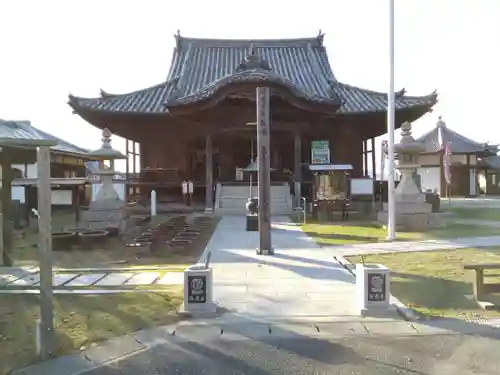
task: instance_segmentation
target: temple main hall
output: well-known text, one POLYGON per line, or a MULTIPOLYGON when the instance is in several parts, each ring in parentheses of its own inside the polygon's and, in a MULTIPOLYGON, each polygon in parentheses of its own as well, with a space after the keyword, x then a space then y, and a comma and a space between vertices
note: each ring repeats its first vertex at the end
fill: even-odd
MULTIPOLYGON (((114 134, 127 139, 127 153, 140 155, 140 163, 127 161, 127 174, 132 193, 147 196, 154 188, 161 200, 182 200, 181 181, 192 180, 194 187, 193 200, 211 210, 221 207, 220 198, 231 188, 247 189, 252 176, 251 167, 256 157, 256 87, 265 86, 271 88, 270 111, 270 139, 271 179, 277 195, 288 186, 291 198, 310 195, 313 178, 309 165, 314 164, 351 165, 351 177, 365 176, 370 169, 375 177, 375 138, 386 133, 387 94, 356 87, 339 81, 334 73, 324 43, 324 34, 307 38, 246 40, 190 38, 175 34, 175 46, 166 79, 154 86, 123 94, 108 93, 102 90, 98 98, 85 98, 69 95, 69 104, 75 113, 99 129, 108 128, 114 134)), ((438 100, 436 91, 424 96, 410 96, 402 89, 396 93, 396 128, 406 121, 413 122, 431 110, 438 100)), ((155 58, 153 50, 144 60, 155 58)))

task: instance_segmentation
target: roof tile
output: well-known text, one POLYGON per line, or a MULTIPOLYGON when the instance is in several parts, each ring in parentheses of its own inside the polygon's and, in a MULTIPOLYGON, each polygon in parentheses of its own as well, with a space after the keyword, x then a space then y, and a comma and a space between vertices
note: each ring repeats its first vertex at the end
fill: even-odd
POLYGON ((38 129, 31 125, 30 121, 7 121, 0 119, 0 138, 7 138, 23 140, 47 140, 58 141, 57 145, 50 147, 55 151, 78 154, 86 154, 89 150, 77 146, 52 135, 39 129, 38 129))
MULTIPOLYGON (((309 100, 324 102, 340 100, 342 104, 339 113, 379 112, 387 109, 387 94, 358 88, 337 81, 331 68, 326 50, 320 37, 296 39, 236 40, 186 38, 177 35, 177 42, 167 80, 155 86, 127 94, 88 99, 70 96, 70 103, 74 108, 80 107, 109 112, 168 113, 167 104, 184 103, 211 95, 217 85, 234 77, 241 62, 252 52, 259 56, 269 64, 273 75, 292 88, 297 95, 305 97, 309 100)), ((417 97, 398 95, 396 99, 396 110, 416 106, 433 106, 437 100, 437 94, 433 93, 427 96, 417 97)))

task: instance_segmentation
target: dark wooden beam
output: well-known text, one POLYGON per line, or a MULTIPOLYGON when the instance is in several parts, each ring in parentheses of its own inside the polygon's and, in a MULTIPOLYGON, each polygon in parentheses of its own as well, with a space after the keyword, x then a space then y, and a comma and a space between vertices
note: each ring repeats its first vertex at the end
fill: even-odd
POLYGON ((205 201, 205 209, 208 213, 213 211, 213 167, 212 144, 212 138, 210 135, 206 135, 205 142, 205 171, 206 185, 205 190, 206 188, 205 201))
MULTIPOLYGON (((294 186, 295 192, 295 197, 299 200, 302 195, 301 191, 302 177, 302 136, 300 132, 296 130, 294 133, 294 172, 295 188, 294 186)), ((298 203, 300 202, 295 202, 298 203)))
POLYGON ((375 182, 376 180, 376 170, 377 170, 376 166, 376 162, 375 143, 375 138, 372 137, 371 140, 371 150, 372 170, 372 177, 375 182))

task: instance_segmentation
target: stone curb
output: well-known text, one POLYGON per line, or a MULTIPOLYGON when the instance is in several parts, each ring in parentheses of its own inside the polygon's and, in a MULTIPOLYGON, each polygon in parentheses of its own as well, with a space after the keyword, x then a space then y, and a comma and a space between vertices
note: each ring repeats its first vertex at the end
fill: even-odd
POLYGON ((82 351, 78 353, 58 357, 12 372, 11 375, 42 375, 46 374, 57 375, 82 375, 88 372, 102 367, 109 363, 152 348, 158 345, 166 343, 175 336, 175 325, 156 327, 135 332, 135 333, 111 339, 95 346, 82 351))

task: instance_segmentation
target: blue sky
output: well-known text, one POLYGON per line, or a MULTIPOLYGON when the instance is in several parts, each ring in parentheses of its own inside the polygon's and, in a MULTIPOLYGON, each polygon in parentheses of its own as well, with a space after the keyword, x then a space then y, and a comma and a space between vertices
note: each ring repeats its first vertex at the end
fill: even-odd
MULTIPOLYGON (((225 38, 262 38, 315 36, 320 28, 326 34, 325 42, 335 74, 340 81, 369 89, 388 91, 388 0, 341 0, 294 2, 256 0, 245 2, 217 0, 205 1, 127 0, 43 0, 0 0, 0 47, 0 119, 28 119, 37 127, 84 147, 99 147, 100 132, 72 113, 66 103, 69 92, 79 96, 98 96, 100 87, 111 93, 122 93, 162 82, 167 74, 177 28, 183 36, 225 38)), ((438 115, 442 115, 449 127, 480 142, 500 143, 496 114, 500 81, 499 66, 500 0, 396 0, 396 91, 405 86, 409 95, 428 94, 437 88, 441 97, 435 111, 414 124, 414 134, 419 135, 435 125, 438 115)), ((115 146, 123 150, 125 144, 117 139, 115 146)))

